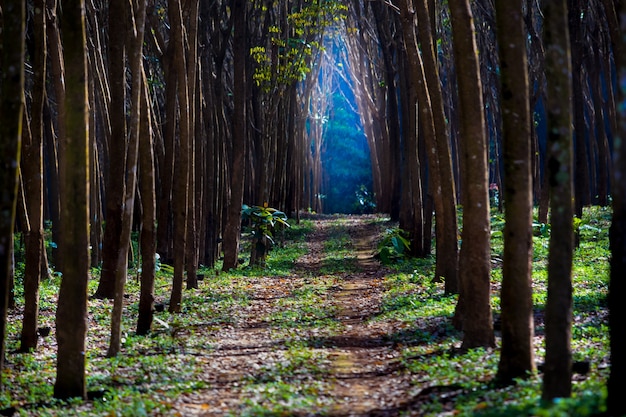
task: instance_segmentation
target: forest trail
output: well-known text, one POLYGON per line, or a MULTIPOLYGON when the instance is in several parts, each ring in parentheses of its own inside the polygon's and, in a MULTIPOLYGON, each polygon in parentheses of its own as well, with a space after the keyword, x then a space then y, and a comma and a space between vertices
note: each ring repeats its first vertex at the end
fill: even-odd
POLYGON ((255 415, 245 406, 254 400, 256 394, 249 383, 275 364, 289 362, 289 350, 286 345, 293 342, 294 334, 276 328, 260 318, 279 309, 289 297, 311 278, 328 275, 329 260, 325 258, 325 245, 331 233, 344 233, 348 255, 341 266, 332 274, 335 280, 325 297, 327 310, 333 312, 336 329, 329 332, 315 328, 298 328, 296 338, 315 348, 316 358, 321 358, 317 364, 304 364, 303 369, 294 366, 291 384, 297 385, 299 377, 303 386, 315 386, 316 408, 296 413, 292 411, 272 415, 383 416, 396 416, 401 409, 406 409, 406 396, 411 386, 399 367, 399 352, 388 337, 394 330, 388 324, 370 319, 379 313, 384 290, 383 278, 387 270, 374 258, 377 240, 381 232, 380 225, 363 216, 349 216, 338 226, 336 218, 327 217, 315 220, 315 231, 307 237, 307 254, 297 259, 294 276, 283 279, 274 277, 260 278, 255 284, 256 295, 236 325, 221 329, 214 334, 213 351, 207 353, 206 372, 210 388, 181 396, 174 408, 174 414, 189 416, 255 415))

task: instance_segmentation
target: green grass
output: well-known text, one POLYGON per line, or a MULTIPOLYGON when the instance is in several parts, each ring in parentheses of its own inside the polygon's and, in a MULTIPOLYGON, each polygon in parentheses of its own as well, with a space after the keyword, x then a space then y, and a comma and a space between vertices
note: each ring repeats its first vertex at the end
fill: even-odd
MULTIPOLYGON (((131 295, 124 309, 122 354, 115 358, 106 358, 111 307, 110 301, 90 300, 89 311, 91 322, 87 343, 88 387, 101 398, 91 401, 62 403, 51 398, 55 376, 55 349, 52 337, 43 339, 36 354, 16 354, 21 323, 15 320, 8 321, 7 362, 3 375, 6 389, 0 393, 0 410, 15 405, 23 416, 89 415, 118 416, 167 415, 180 395, 209 388, 212 382, 205 370, 214 347, 210 335, 242 321, 261 290, 260 278, 270 278, 275 284, 273 307, 265 315, 254 318, 269 327, 272 339, 281 343, 271 351, 273 360, 258 364, 238 383, 243 397, 239 408, 231 411, 233 416, 273 416, 318 411, 320 416, 330 412, 334 400, 328 397, 329 358, 319 341, 342 332, 342 324, 334 317, 333 288, 345 275, 355 272, 357 265, 346 218, 336 218, 330 225, 321 272, 294 275, 294 263, 307 252, 307 236, 315 226, 308 219, 276 235, 278 245, 270 252, 266 269, 242 267, 228 274, 205 268, 200 271, 205 277, 198 290, 184 290, 182 314, 157 313, 152 333, 144 338, 134 335, 139 284, 134 276, 129 277, 126 292, 131 295)), ((443 283, 432 282, 435 258, 408 259, 389 266, 390 271, 384 278, 385 292, 380 310, 371 320, 393 323, 395 331, 384 336, 400 353, 402 367, 411 380, 413 389, 405 394, 413 398, 412 411, 423 416, 437 416, 448 412, 458 416, 590 416, 604 410, 609 350, 607 308, 610 210, 594 207, 586 209, 579 225, 580 244, 574 255, 573 283, 574 319, 572 333, 573 360, 589 360, 592 370, 584 377, 574 377, 572 398, 544 405, 541 401, 541 374, 537 373, 508 387, 495 386, 492 382, 499 361, 499 349, 475 349, 465 352, 459 350, 463 335, 450 326, 456 303, 456 296, 444 294, 443 283)), ((541 316, 546 300, 549 229, 543 228, 534 235, 533 286, 536 313, 541 316)), ((41 283, 41 325, 54 326, 55 304, 60 278, 53 275, 41 283)), ((502 216, 494 212, 492 218, 492 283, 501 283, 502 216)), ((165 269, 157 274, 156 302, 168 302, 172 276, 165 269)), ((535 343, 536 361, 541 364, 544 355, 543 328, 538 325, 535 343)), ((18 307, 22 304, 21 277, 18 270, 16 292, 18 307)), ((493 314, 499 314, 500 302, 497 291, 492 298, 493 314)), ((94 270, 89 292, 95 292, 99 270, 94 270)))

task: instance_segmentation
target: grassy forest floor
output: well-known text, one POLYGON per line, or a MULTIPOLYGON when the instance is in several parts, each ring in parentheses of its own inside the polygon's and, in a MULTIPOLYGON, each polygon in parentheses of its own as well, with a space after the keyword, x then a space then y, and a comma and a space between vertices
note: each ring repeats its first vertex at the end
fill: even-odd
MULTIPOLYGON (((54 314, 59 277, 42 282, 41 325, 53 327, 50 336, 40 338, 38 350, 31 354, 16 353, 21 323, 21 282, 16 286, 18 307, 10 312, 8 350, 3 378, 7 387, 0 395, 0 415, 14 415, 190 416, 589 416, 603 410, 609 367, 607 308, 609 210, 592 207, 579 222, 580 245, 575 254, 573 360, 590 362, 590 372, 574 374, 572 398, 549 404, 540 404, 541 376, 540 372, 509 387, 496 387, 491 381, 497 370, 499 349, 459 350, 463 336, 450 325, 457 298, 444 294, 442 283, 432 282, 433 258, 398 261, 384 266, 373 256, 387 231, 396 226, 380 216, 310 216, 283 233, 280 246, 270 253, 267 269, 242 268, 230 274, 207 270, 198 290, 185 290, 182 314, 157 313, 151 336, 139 337, 134 334, 139 287, 136 277, 129 277, 123 324, 125 330, 122 353, 115 358, 106 358, 112 302, 104 300, 89 300, 90 326, 87 343, 88 379, 91 400, 62 403, 52 400, 55 366, 54 314)), ((546 273, 549 230, 536 224, 533 265, 537 364, 543 360, 543 312, 546 295, 546 273)), ((492 221, 493 311, 498 320, 503 218, 494 212, 492 221)), ((159 271, 156 292, 157 303, 168 302, 171 278, 165 265, 159 271)), ((94 271, 90 292, 95 291, 98 271, 94 271)))

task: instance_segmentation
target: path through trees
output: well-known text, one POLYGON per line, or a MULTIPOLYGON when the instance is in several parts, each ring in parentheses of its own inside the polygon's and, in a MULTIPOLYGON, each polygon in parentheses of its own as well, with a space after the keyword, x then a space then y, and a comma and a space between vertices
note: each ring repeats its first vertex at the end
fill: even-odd
POLYGON ((404 399, 410 389, 409 380, 400 370, 400 353, 394 343, 387 336, 396 330, 391 322, 369 321, 380 312, 381 299, 385 290, 382 279, 387 271, 377 260, 373 258, 382 223, 373 221, 376 217, 346 217, 338 222, 338 217, 328 216, 315 221, 315 230, 307 239, 308 253, 296 262, 295 274, 287 278, 265 277, 253 284, 255 296, 234 325, 219 330, 214 336, 215 350, 209 354, 208 362, 214 365, 206 373, 213 375, 215 388, 182 396, 174 408, 184 415, 225 415, 243 407, 251 393, 242 390, 247 379, 256 378, 270 367, 291 362, 293 346, 308 343, 312 348, 312 363, 294 370, 290 378, 302 378, 303 391, 313 382, 311 378, 317 379, 316 400, 318 407, 329 410, 331 415, 393 415, 410 404, 404 399), (332 281, 322 307, 331 314, 331 327, 300 327, 296 333, 278 327, 281 323, 268 323, 266 316, 279 313, 290 304, 288 300, 311 285, 321 276, 332 281), (330 266, 337 260, 327 258, 325 243, 329 242, 329 234, 343 234, 342 240, 353 257, 345 258, 345 271, 331 271, 341 265, 330 266), (317 373, 311 371, 310 366, 319 368, 317 373))

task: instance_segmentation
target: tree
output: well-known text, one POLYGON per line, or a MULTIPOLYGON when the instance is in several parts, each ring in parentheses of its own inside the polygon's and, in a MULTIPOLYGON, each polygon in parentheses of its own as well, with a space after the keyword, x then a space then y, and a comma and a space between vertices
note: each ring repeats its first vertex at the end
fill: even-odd
POLYGON ((0 218, 0 315, 0 389, 2 385, 1 375, 4 363, 6 328, 6 321, 9 298, 9 284, 12 267, 12 252, 17 196, 18 174, 17 168, 19 164, 24 106, 23 99, 24 77, 24 51, 25 3, 21 1, 9 0, 3 0, 0 4, 0 9, 2 20, 0 35, 0 218))
POLYGON ((572 78, 568 21, 568 10, 566 0, 545 3, 543 11, 545 19, 544 36, 546 55, 548 150, 547 166, 550 186, 550 212, 551 232, 549 244, 548 271, 548 295, 545 311, 545 335, 546 347, 542 399, 547 400, 571 396, 571 362, 572 286, 571 280, 574 243, 573 228, 573 191, 572 108, 572 78))
POLYGON ((36 348, 38 339, 37 328, 39 309, 39 286, 43 268, 44 258, 43 200, 43 107, 45 96, 46 68, 45 9, 43 0, 37 0, 35 4, 33 22, 33 39, 32 56, 33 80, 30 123, 26 112, 20 171, 24 189, 24 195, 27 218, 25 234, 24 311, 22 330, 20 340, 20 351, 27 352, 36 348))
POLYGON ((168 14, 172 30, 170 42, 173 52, 174 61, 172 70, 176 76, 175 82, 177 94, 179 117, 178 125, 179 137, 174 166, 174 187, 172 192, 174 219, 174 273, 172 289, 169 305, 169 312, 180 312, 181 308, 187 238, 188 198, 190 147, 190 111, 191 107, 190 94, 190 85, 192 81, 187 78, 187 66, 193 64, 188 62, 185 52, 185 30, 181 0, 168 0, 168 14))
POLYGON ((428 0, 413 1, 418 20, 418 35, 423 45, 422 52, 426 85, 431 103, 431 109, 434 126, 434 136, 424 134, 425 146, 429 151, 428 166, 429 164, 436 219, 436 262, 435 279, 443 279, 445 283, 445 292, 450 293, 457 293, 459 289, 458 276, 458 248, 457 239, 458 233, 456 188, 454 180, 448 129, 444 108, 444 102, 436 55, 436 42, 434 38, 434 20, 431 16, 434 11, 434 1, 430 6, 428 0))
MULTIPOLYGON (((626 347, 626 335, 623 329, 623 318, 626 314, 626 303, 624 303, 624 294, 626 294, 626 285, 624 278, 626 271, 626 181, 623 180, 626 174, 626 112, 622 107, 617 116, 617 129, 614 140, 613 175, 613 216, 610 232, 611 258, 610 265, 609 302, 609 330, 610 334, 611 366, 607 387, 608 391, 607 406, 609 415, 617 416, 626 415, 626 403, 623 398, 623 392, 624 378, 626 374, 626 358, 624 354, 626 347)), ((626 40, 623 35, 626 31, 626 2, 612 2, 608 1, 604 2, 611 30, 613 53, 616 61, 617 79, 623 81, 626 77, 626 40)), ((618 82, 617 103, 623 103, 626 99, 626 89, 623 83, 618 82)))
POLYGON ((245 174, 245 158, 247 146, 246 109, 246 71, 245 67, 248 50, 246 44, 246 2, 242 0, 232 0, 231 11, 231 17, 233 21, 233 58, 234 62, 233 75, 233 94, 234 104, 233 115, 232 150, 229 160, 229 196, 226 206, 226 220, 223 233, 223 245, 224 255, 223 270, 227 271, 238 266, 238 253, 241 224, 241 211, 243 204, 243 198, 245 174))
POLYGON ((488 184, 487 143, 483 102, 482 95, 476 93, 482 91, 474 24, 471 8, 468 0, 449 0, 455 62, 456 64, 459 100, 460 104, 461 169, 463 180, 462 189, 463 221, 462 242, 459 261, 460 292, 454 320, 460 323, 464 333, 462 347, 466 349, 476 347, 493 347, 495 343, 490 302, 490 230, 488 184))
POLYGON ((150 330, 153 317, 154 288, 156 259, 156 207, 154 159, 151 122, 151 111, 148 100, 147 82, 143 74, 144 81, 141 98, 141 114, 139 146, 140 182, 139 186, 141 195, 142 215, 140 244, 141 248, 141 282, 139 308, 136 334, 145 336, 150 330))
POLYGON ((126 30, 127 12, 124 0, 111 0, 108 5, 109 19, 108 63, 110 88, 110 101, 109 115, 111 122, 111 136, 109 140, 108 160, 109 166, 106 187, 106 225, 104 233, 102 254, 103 260, 99 284, 94 296, 98 298, 114 299, 115 295, 115 285, 119 260, 125 247, 122 230, 123 217, 125 202, 128 143, 127 138, 126 111, 126 45, 125 38, 126 30))
POLYGON ((526 33, 523 20, 523 0, 496 0, 496 14, 498 49, 500 58, 501 108, 503 123, 504 181, 504 196, 505 218, 501 300, 501 314, 502 344, 497 379, 504 383, 511 383, 514 378, 526 377, 535 369, 533 346, 534 331, 531 270, 532 250, 532 219, 531 128, 527 55, 526 50, 526 33))
POLYGON ((57 375, 54 387, 54 398, 65 399, 76 397, 86 398, 85 357, 85 340, 87 329, 87 286, 89 275, 89 185, 88 164, 89 158, 87 108, 87 66, 84 0, 64 3, 62 22, 62 39, 65 67, 65 118, 59 122, 64 123, 66 135, 62 144, 61 161, 61 224, 63 232, 59 243, 60 251, 66 254, 72 254, 72 262, 64 260, 61 271, 63 275, 60 288, 56 318, 56 334, 58 347, 57 360, 57 375))
POLYGON ((115 270, 115 288, 111 324, 111 336, 107 356, 112 357, 116 355, 121 348, 121 326, 124 292, 128 267, 128 260, 136 190, 140 136, 144 133, 140 131, 141 111, 141 104, 143 93, 143 85, 144 75, 142 61, 142 49, 144 34, 146 4, 145 0, 138 0, 124 5, 132 23, 127 32, 132 91, 131 97, 130 139, 128 144, 125 174, 125 192, 123 204, 121 232, 119 238, 119 250, 115 270))

